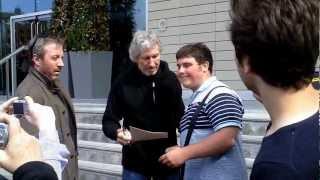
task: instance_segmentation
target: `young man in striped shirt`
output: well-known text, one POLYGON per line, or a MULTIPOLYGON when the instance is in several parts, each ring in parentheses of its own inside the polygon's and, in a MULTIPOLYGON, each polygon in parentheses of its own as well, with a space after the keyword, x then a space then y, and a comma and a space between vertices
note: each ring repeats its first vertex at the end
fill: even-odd
POLYGON ((181 147, 173 147, 167 150, 167 153, 160 157, 159 161, 171 167, 178 167, 185 163, 184 179, 189 180, 243 180, 247 179, 246 168, 238 136, 242 126, 242 117, 244 112, 242 104, 238 95, 226 85, 219 81, 213 74, 213 60, 210 49, 205 45, 201 43, 196 43, 187 45, 179 49, 176 55, 178 69, 177 74, 179 81, 187 88, 191 89, 193 93, 191 100, 180 123, 180 141, 181 147), (189 145, 182 147, 185 143, 188 132, 193 121, 193 128, 189 145), (206 95, 207 97, 198 114, 195 113, 206 95))

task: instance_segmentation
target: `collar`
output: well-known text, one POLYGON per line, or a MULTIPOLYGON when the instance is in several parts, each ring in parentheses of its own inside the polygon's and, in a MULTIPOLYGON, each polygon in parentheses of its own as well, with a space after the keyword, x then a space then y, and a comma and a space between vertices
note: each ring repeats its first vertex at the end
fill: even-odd
POLYGON ((135 62, 134 65, 133 70, 137 76, 140 81, 154 81, 156 79, 160 78, 165 72, 169 70, 168 66, 165 61, 160 60, 160 64, 157 72, 155 75, 148 76, 144 75, 138 67, 138 66, 135 62))
POLYGON ((216 76, 212 76, 210 77, 202 83, 200 87, 195 91, 193 93, 191 97, 191 102, 193 102, 196 97, 200 94, 205 91, 212 86, 210 85, 213 84, 216 80, 217 82, 217 80, 216 76))
POLYGON ((50 80, 50 79, 35 69, 36 68, 30 67, 29 72, 30 73, 43 83, 51 92, 56 93, 57 93, 58 90, 59 92, 59 87, 57 86, 57 82, 55 81, 50 80))

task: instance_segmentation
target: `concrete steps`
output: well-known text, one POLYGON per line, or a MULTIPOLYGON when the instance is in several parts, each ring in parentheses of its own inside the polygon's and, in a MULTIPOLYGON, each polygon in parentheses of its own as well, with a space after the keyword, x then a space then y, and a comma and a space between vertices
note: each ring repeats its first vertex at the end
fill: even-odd
MULTIPOLYGON (((118 154, 121 158, 121 145, 120 145, 106 137, 104 137, 105 141, 98 141, 102 138, 96 136, 96 130, 89 131, 95 127, 102 127, 98 125, 89 124, 85 124, 81 123, 78 127, 78 133, 79 133, 78 137, 84 137, 85 135, 85 138, 81 138, 79 141, 80 156, 93 157, 98 156, 98 154, 102 154, 100 158, 97 158, 97 160, 101 160, 110 158, 113 159, 113 157, 103 155, 105 151, 106 152, 111 151, 111 156, 112 154, 119 151, 120 155, 118 154), (89 128, 85 130, 81 128, 89 128), (82 133, 85 132, 85 134, 82 133)), ((262 141, 263 136, 250 135, 246 135, 242 134, 241 137, 242 144, 244 156, 247 158, 255 158, 260 148, 260 145, 262 141)), ((98 132, 100 133, 102 137, 104 133, 100 132, 98 132)), ((117 159, 119 158, 114 158, 117 159)))
POLYGON ((79 152, 79 159, 81 160, 95 162, 109 164, 120 165, 121 163, 121 156, 122 146, 118 144, 108 143, 95 142, 91 141, 85 141, 81 140, 78 142, 79 152))
POLYGON ((243 118, 243 126, 242 133, 246 135, 260 136, 264 136, 266 131, 266 128, 269 123, 270 118, 269 116, 266 112, 262 111, 250 110, 246 110, 244 115, 243 118))
MULTIPOLYGON (((98 101, 94 100, 89 101, 85 100, 86 101, 78 101, 74 102, 77 121, 78 133, 80 180, 89 180, 93 179, 98 180, 120 180, 122 172, 121 159, 121 154, 122 146, 104 136, 101 123, 102 118, 105 107, 105 100, 98 101)), ((265 130, 270 118, 260 104, 250 98, 247 102, 245 98, 244 104, 246 112, 245 110, 241 139, 248 172, 250 172, 255 158, 259 149, 265 130)), ((5 175, 10 178, 9 174, 5 175)), ((183 99, 187 101, 187 98, 183 99)))
POLYGON ((79 160, 79 169, 80 171, 79 176, 81 180, 121 180, 122 168, 122 166, 120 165, 108 164, 96 162, 79 160))
MULTIPOLYGON (((91 178, 100 179, 116 179, 121 178, 122 171, 121 160, 121 152, 122 146, 118 144, 103 143, 86 141, 79 141, 79 157, 80 179, 87 179, 91 178), (85 152, 88 149, 89 153, 85 152)), ((251 171, 254 160, 254 158, 244 158, 249 172, 251 171)), ((247 141, 251 141, 250 137, 247 141)))
MULTIPOLYGON (((75 106, 78 130, 79 148, 80 180, 91 179, 98 179, 102 177, 105 179, 121 179, 122 168, 121 163, 121 152, 122 146, 104 136, 101 123, 105 105, 99 104, 95 106, 94 104, 88 105, 79 104, 75 106)), ((246 111, 244 116, 243 127, 241 138, 244 154, 249 174, 250 173, 254 160, 259 150, 260 146, 266 127, 269 122, 269 117, 266 112, 257 108, 255 109, 256 105, 249 102, 247 105, 246 111)))
POLYGON ((246 135, 242 135, 241 137, 243 152, 245 158, 247 158, 254 159, 259 151, 261 144, 263 136, 256 136, 246 135))
POLYGON ((100 124, 79 123, 78 123, 77 122, 78 132, 78 139, 81 140, 92 141, 97 142, 101 142, 116 143, 116 142, 108 138, 103 134, 102 129, 102 125, 100 124))

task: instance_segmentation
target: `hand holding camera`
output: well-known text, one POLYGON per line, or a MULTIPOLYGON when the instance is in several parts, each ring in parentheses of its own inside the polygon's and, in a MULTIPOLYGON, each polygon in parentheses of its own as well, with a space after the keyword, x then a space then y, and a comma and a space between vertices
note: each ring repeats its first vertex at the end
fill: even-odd
MULTIPOLYGON (((12 114, 17 118, 21 120, 26 120, 30 123, 38 128, 43 137, 46 137, 55 140, 57 135, 56 130, 55 120, 55 116, 53 111, 51 107, 41 105, 33 102, 32 98, 28 96, 24 98, 20 98, 16 97, 10 99, 4 103, 0 105, 0 111, 5 113, 12 114)), ((4 149, 8 141, 8 129, 6 124, 0 122, 0 149, 4 149)))
MULTIPOLYGON (((27 110, 27 104, 25 100, 23 99, 19 99, 18 97, 14 97, 12 98, 0 105, 0 113, 12 114, 12 113, 18 118, 22 118, 27 110)), ((8 126, 6 123, 0 122, 0 149, 4 149, 6 146, 8 142, 8 137, 9 135, 8 130, 8 126)))
POLYGON ((38 141, 35 137, 30 135, 23 130, 20 125, 19 120, 15 117, 4 112, 0 112, 0 122, 1 122, 7 125, 8 138, 8 142, 4 150, 0 150, 0 166, 10 172, 12 172, 22 165, 27 162, 34 161, 42 161, 42 157, 40 145, 38 141))
MULTIPOLYGON (((8 138, 9 134, 8 131, 8 127, 6 123, 0 122, 0 149, 4 149, 8 142, 8 138)), ((12 98, 0 105, 0 113, 5 113, 10 114, 12 113, 12 109, 11 104, 18 100, 18 97, 14 97, 12 98)))
POLYGON ((42 133, 42 135, 49 135, 56 134, 55 116, 53 111, 51 107, 47 106, 44 106, 37 103, 34 103, 32 98, 28 96, 27 95, 24 99, 27 104, 27 111, 24 112, 24 116, 27 121, 38 128, 40 133, 42 133))
POLYGON ((12 109, 11 105, 14 101, 18 100, 18 97, 14 97, 8 100, 2 104, 0 104, 0 113, 5 113, 12 114, 12 109))
POLYGON ((55 117, 52 108, 38 104, 33 102, 32 98, 27 96, 24 99, 15 97, 10 99, 4 103, 0 105, 0 147, 5 150, 0 150, 0 166, 6 169, 11 172, 15 171, 19 167, 23 164, 27 162, 34 161, 42 161, 43 159, 39 142, 35 137, 30 135, 23 130, 20 125, 20 120, 26 120, 38 128, 40 133, 42 137, 54 142, 55 141, 59 142, 58 136, 56 130, 55 121, 55 117))

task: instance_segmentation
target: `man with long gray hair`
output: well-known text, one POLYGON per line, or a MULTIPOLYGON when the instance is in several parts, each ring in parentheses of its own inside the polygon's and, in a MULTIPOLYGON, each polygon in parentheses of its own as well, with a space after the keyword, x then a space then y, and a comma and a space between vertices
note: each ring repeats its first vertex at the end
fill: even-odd
POLYGON ((160 42, 156 34, 149 32, 139 31, 135 33, 129 49, 129 55, 134 64, 128 71, 123 73, 115 82, 109 94, 107 105, 102 122, 104 135, 118 142, 123 145, 122 155, 123 175, 123 180, 142 180, 154 178, 152 180, 169 180, 178 178, 178 168, 170 168, 158 162, 159 157, 164 154, 167 148, 177 144, 176 129, 184 110, 182 98, 182 89, 174 73, 170 71, 166 62, 160 60, 160 42), (162 139, 134 142, 125 132, 131 126, 151 131, 164 132, 168 132, 168 138, 162 139), (122 128, 119 121, 123 119, 123 125, 122 128))

